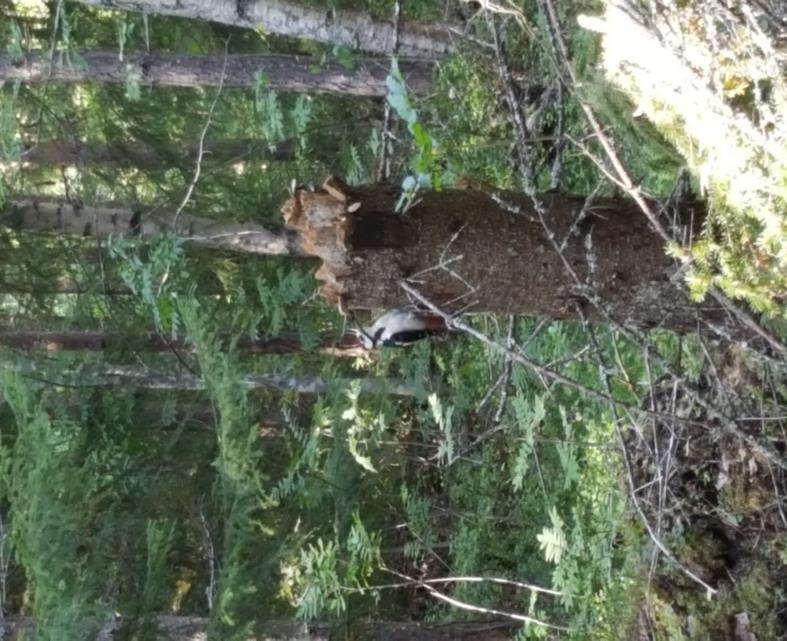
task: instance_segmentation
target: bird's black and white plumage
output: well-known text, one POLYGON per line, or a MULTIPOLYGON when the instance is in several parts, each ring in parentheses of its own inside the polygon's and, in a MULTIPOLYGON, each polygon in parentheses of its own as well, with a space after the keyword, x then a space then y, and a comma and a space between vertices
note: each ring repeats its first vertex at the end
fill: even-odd
POLYGON ((431 335, 445 331, 446 327, 444 319, 437 315, 419 311, 397 308, 387 312, 376 320, 372 325, 355 331, 359 338, 359 343, 366 349, 374 349, 384 346, 394 346, 399 347, 406 346, 431 335))

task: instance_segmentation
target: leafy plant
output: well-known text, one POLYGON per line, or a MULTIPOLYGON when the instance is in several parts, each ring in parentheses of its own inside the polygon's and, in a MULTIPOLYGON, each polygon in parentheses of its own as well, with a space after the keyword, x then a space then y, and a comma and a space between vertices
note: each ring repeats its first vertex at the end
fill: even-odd
POLYGON ((109 248, 111 256, 118 261, 119 274, 128 287, 135 293, 146 310, 151 314, 157 329, 176 335, 180 325, 177 307, 177 300, 179 293, 185 291, 190 280, 185 268, 183 239, 173 234, 159 234, 150 243, 144 245, 133 239, 118 236, 110 239, 109 248))
POLYGON ((426 130, 418 120, 417 113, 413 107, 407 92, 406 85, 398 66, 397 59, 393 58, 390 72, 386 80, 388 90, 387 101, 400 117, 404 120, 416 146, 417 154, 412 163, 415 174, 405 178, 402 184, 403 193, 395 208, 399 210, 414 199, 418 190, 422 188, 439 190, 445 185, 454 181, 453 173, 444 168, 444 156, 439 144, 426 130))
POLYGON ((17 422, 18 436, 12 450, 2 449, 5 488, 11 505, 11 532, 15 551, 35 589, 33 610, 36 621, 38 638, 54 641, 94 636, 100 626, 105 609, 100 604, 100 577, 91 575, 82 561, 85 552, 82 548, 88 516, 89 503, 95 494, 90 491, 90 472, 79 464, 84 435, 82 427, 68 421, 65 417, 52 420, 34 395, 28 383, 13 368, 3 368, 1 382, 3 395, 13 411, 17 422))
POLYGON ((552 524, 551 527, 545 526, 541 534, 537 535, 537 539, 546 559, 548 562, 559 563, 566 548, 566 538, 563 529, 563 523, 554 506, 549 510, 549 516, 552 524))
POLYGON ((346 594, 357 592, 362 593, 370 589, 368 581, 380 563, 380 535, 367 532, 357 512, 353 516, 353 523, 344 545, 334 541, 325 541, 321 538, 302 550, 297 569, 285 570, 285 574, 298 591, 297 604, 299 617, 305 619, 313 619, 326 611, 334 615, 343 614, 347 608, 346 594))
POLYGON ((351 388, 346 391, 346 395, 351 405, 341 413, 341 418, 349 423, 346 436, 348 449, 356 462, 367 471, 376 472, 368 452, 373 448, 380 435, 385 429, 384 417, 380 414, 375 415, 372 411, 361 408, 359 404, 361 388, 360 382, 353 384, 351 388))

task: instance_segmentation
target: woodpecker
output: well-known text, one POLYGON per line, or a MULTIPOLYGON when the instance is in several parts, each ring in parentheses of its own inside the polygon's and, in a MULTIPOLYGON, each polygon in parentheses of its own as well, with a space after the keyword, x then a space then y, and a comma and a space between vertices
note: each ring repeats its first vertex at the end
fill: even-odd
POLYGON ((440 316, 420 311, 396 308, 379 317, 371 326, 353 330, 358 336, 360 345, 369 350, 385 346, 404 347, 429 336, 446 330, 445 320, 440 316))

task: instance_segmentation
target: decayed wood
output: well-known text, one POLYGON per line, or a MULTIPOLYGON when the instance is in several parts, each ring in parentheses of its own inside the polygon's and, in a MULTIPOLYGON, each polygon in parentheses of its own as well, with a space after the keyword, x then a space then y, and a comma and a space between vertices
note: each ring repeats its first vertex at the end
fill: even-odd
MULTIPOLYGON (((633 202, 622 199, 596 199, 581 220, 577 219, 585 204, 584 198, 553 194, 538 195, 548 233, 530 197, 522 193, 457 190, 421 193, 405 215, 393 212, 399 190, 389 185, 369 185, 341 190, 296 191, 283 209, 286 224, 298 232, 303 249, 324 261, 316 276, 323 281, 322 292, 329 300, 345 308, 388 308, 408 303, 399 282, 405 278, 430 300, 456 309, 470 304, 470 311, 501 312, 563 318, 578 316, 580 310, 592 319, 610 319, 627 325, 692 330, 698 326, 698 314, 714 322, 727 321, 720 309, 712 304, 696 305, 684 293, 680 271, 633 202), (568 238, 561 255, 554 248, 568 238)), ((701 224, 705 206, 696 202, 681 211, 686 229, 701 224)))
MULTIPOLYGON (((390 60, 381 58, 362 58, 351 70, 334 61, 320 61, 307 56, 272 54, 193 55, 161 53, 126 53, 121 61, 117 52, 107 51, 83 51, 71 63, 59 61, 51 65, 46 55, 29 53, 22 61, 15 61, 8 55, 0 54, 0 80, 20 80, 27 83, 52 82, 78 82, 87 81, 125 83, 132 77, 143 85, 152 84, 183 87, 216 86, 223 82, 223 87, 255 87, 258 73, 264 74, 267 88, 297 92, 318 92, 361 97, 383 97, 387 92, 385 80, 390 70, 390 60)), ((405 59, 398 63, 412 93, 421 94, 430 90, 433 67, 432 62, 405 59)))

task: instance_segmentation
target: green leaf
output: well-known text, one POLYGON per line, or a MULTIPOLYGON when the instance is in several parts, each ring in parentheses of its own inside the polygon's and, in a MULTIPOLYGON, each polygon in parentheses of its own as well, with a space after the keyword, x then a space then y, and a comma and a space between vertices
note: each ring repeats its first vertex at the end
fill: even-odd
POLYGON ((536 537, 547 562, 559 563, 567 546, 566 538, 563 529, 563 522, 557 513, 555 506, 550 509, 549 515, 552 522, 552 527, 545 527, 540 534, 536 537))

